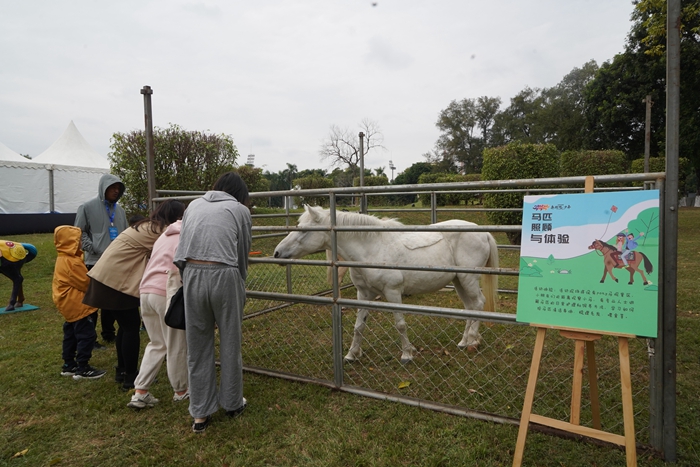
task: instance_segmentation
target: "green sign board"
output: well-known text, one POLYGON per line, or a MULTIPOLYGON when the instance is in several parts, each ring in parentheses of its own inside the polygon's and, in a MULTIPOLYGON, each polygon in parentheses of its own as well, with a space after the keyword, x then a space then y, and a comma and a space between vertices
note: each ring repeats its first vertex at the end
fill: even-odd
POLYGON ((622 192, 528 196, 524 200, 517 314, 517 321, 541 325, 653 337, 657 337, 658 300, 659 190, 622 192))

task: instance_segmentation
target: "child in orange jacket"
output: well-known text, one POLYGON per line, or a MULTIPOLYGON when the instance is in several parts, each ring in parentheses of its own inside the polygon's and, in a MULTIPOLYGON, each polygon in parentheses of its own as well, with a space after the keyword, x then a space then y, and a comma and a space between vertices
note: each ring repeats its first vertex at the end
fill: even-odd
POLYGON ((62 327, 64 332, 62 357, 64 361, 61 372, 61 376, 72 376, 74 380, 87 379, 98 379, 105 375, 106 371, 90 367, 89 362, 96 339, 96 334, 92 314, 96 309, 81 303, 90 280, 87 274, 87 269, 83 261, 83 252, 81 248, 81 228, 66 225, 56 227, 54 234, 54 241, 57 251, 57 256, 52 284, 52 297, 56 306, 66 320, 62 327))

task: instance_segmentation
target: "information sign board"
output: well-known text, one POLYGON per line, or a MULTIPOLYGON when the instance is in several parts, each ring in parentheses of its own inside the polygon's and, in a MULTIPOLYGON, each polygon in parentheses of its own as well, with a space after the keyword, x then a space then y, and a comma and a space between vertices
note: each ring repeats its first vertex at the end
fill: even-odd
POLYGON ((517 314, 517 321, 531 324, 635 335, 647 337, 657 337, 658 296, 659 206, 659 190, 653 190, 619 192, 526 196, 524 200, 517 314))

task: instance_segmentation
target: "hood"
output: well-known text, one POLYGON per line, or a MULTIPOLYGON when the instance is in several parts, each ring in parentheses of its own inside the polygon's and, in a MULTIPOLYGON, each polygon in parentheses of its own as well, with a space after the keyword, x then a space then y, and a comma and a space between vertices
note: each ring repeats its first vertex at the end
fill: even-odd
POLYGON ((169 236, 174 235, 179 235, 181 230, 182 220, 178 220, 168 226, 164 232, 163 235, 169 236))
POLYGON ((125 186, 119 177, 115 175, 111 174, 104 174, 100 179, 98 187, 98 195, 99 199, 103 202, 105 201, 105 195, 106 189, 110 186, 115 183, 120 183, 120 188, 119 196, 117 201, 121 198, 125 190, 125 186))
POLYGON ((81 229, 77 227, 68 225, 63 225, 55 228, 54 235, 54 242, 57 252, 73 256, 78 256, 82 254, 81 245, 81 229))
POLYGON ((234 200, 237 201, 236 198, 226 192, 222 191, 216 191, 212 190, 205 193, 202 197, 205 201, 212 202, 230 201, 234 200))

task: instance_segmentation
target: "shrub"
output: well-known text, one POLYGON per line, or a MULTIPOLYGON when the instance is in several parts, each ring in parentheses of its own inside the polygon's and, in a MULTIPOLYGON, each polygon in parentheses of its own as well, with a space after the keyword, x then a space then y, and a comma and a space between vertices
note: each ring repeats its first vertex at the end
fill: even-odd
MULTIPOLYGON (((522 143, 517 141, 501 147, 484 149, 484 153, 482 173, 482 180, 501 180, 557 177, 559 173, 559 159, 556 147, 551 144, 536 144, 522 143)), ((524 195, 519 193, 484 194, 484 205, 489 208, 522 208, 524 195)), ((522 212, 488 212, 489 222, 500 225, 522 225, 522 212)), ((521 232, 508 232, 507 236, 512 244, 520 244, 521 232)))
MULTIPOLYGON (((424 173, 419 176, 418 184, 445 183, 449 183, 471 181, 477 181, 481 179, 481 174, 469 174, 465 175, 448 173, 424 173)), ((458 205, 463 202, 468 205, 469 201, 476 203, 481 201, 481 195, 477 194, 457 193, 452 193, 440 194, 436 196, 436 202, 438 206, 454 205, 458 205)), ((424 192, 418 195, 421 202, 424 206, 430 206, 430 192, 424 192)))
MULTIPOLYGON (((334 184, 333 180, 319 175, 313 175, 292 180, 292 186, 298 186, 302 189, 310 189, 333 188, 334 184)), ((327 207, 329 203, 329 198, 326 196, 308 196, 302 197, 295 197, 294 202, 298 205, 306 204, 327 207)))
POLYGON ((599 151, 589 150, 583 150, 579 151, 566 151, 561 154, 560 159, 560 176, 564 177, 573 176, 605 175, 610 174, 624 174, 628 172, 628 165, 625 155, 622 151, 612 150, 603 150, 599 151))
MULTIPOLYGON (((686 191, 686 182, 688 177, 692 175, 690 159, 684 157, 680 157, 679 160, 678 174, 679 192, 685 195, 686 191)), ((649 157, 649 169, 650 173, 661 172, 666 172, 666 162, 665 157, 649 157)), ((631 173, 644 173, 644 158, 632 160, 631 169, 631 173)), ((636 185, 641 185, 641 183, 636 183, 636 185)))

